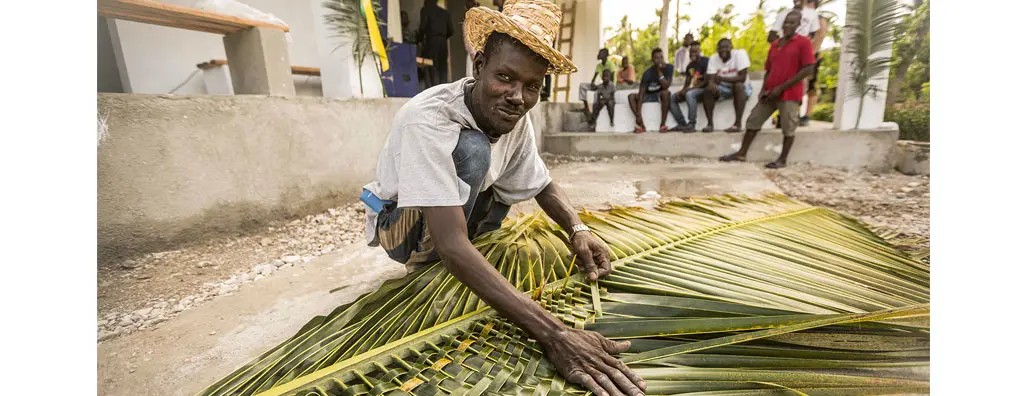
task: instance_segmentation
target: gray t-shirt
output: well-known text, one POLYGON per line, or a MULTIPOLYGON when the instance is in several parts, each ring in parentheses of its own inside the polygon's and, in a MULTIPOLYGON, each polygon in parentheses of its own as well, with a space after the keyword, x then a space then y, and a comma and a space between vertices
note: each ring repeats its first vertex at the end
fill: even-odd
MULTIPOLYGON (((465 87, 475 81, 470 76, 449 84, 438 85, 422 92, 401 107, 395 116, 388 139, 379 156, 375 180, 363 187, 382 199, 396 201, 399 207, 462 206, 468 199, 470 187, 457 176, 452 154, 463 129, 480 129, 465 103, 465 87)), ((497 201, 510 205, 531 199, 547 186, 551 180, 548 170, 538 153, 534 135, 534 129, 529 116, 525 115, 514 127, 512 131, 492 143, 490 167, 480 191, 493 187, 497 201)), ((367 209, 367 238, 371 241, 377 214, 367 209)))

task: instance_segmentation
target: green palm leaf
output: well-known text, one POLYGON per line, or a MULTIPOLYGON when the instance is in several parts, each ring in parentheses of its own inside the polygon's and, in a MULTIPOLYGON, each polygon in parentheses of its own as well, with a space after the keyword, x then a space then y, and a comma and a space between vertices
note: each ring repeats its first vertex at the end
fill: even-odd
MULTIPOLYGON (((598 331, 611 338, 629 338, 633 344, 621 358, 647 380, 647 394, 734 395, 852 395, 927 393, 929 267, 896 249, 853 218, 776 195, 755 198, 725 196, 666 203, 653 210, 618 208, 603 212, 584 212, 580 217, 609 245, 614 257, 612 274, 593 285, 573 271, 574 264, 564 243, 565 234, 541 214, 523 216, 476 240, 474 245, 508 279, 568 325, 598 331)), ((523 331, 497 315, 440 265, 431 265, 401 279, 386 282, 382 288, 311 322, 297 335, 203 391, 204 395, 263 394, 267 395, 462 394, 586 394, 584 390, 562 380, 536 344, 523 331)))
POLYGON ((895 41, 894 33, 906 10, 899 0, 852 0, 847 3, 846 26, 850 33, 849 42, 843 44, 847 52, 853 54, 851 62, 850 75, 853 82, 850 86, 850 97, 860 97, 856 126, 858 128, 864 100, 867 95, 882 91, 881 87, 871 83, 872 80, 887 73, 891 58, 888 54, 895 41))

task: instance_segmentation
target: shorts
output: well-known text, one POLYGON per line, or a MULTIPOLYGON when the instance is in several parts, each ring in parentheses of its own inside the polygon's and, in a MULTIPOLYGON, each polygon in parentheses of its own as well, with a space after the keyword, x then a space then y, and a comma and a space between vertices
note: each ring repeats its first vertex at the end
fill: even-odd
POLYGON ((644 94, 642 102, 645 103, 656 102, 654 103, 660 102, 660 91, 658 92, 651 93, 649 92, 644 94))
POLYGON ((815 54, 816 58, 816 62, 811 75, 809 78, 807 87, 806 91, 809 96, 817 96, 819 89, 817 85, 818 72, 822 61, 820 54, 815 54))
POLYGON ((760 100, 751 111, 746 123, 749 129, 753 126, 759 127, 765 123, 777 109, 779 112, 779 117, 782 131, 784 136, 789 137, 795 136, 795 130, 799 123, 800 102, 792 101, 775 101, 771 102, 760 100))
MULTIPOLYGON (((731 84, 718 84, 718 88, 719 96, 718 100, 725 100, 732 99, 733 95, 733 92, 731 84)), ((748 98, 752 95, 753 91, 752 86, 749 82, 744 82, 744 93, 748 98)))

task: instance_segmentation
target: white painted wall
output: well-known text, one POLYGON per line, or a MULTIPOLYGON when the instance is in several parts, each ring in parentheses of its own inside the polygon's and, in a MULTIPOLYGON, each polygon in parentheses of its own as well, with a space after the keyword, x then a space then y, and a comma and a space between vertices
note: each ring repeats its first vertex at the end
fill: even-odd
MULTIPOLYGON (((577 86, 582 82, 589 82, 597 66, 597 53, 602 44, 600 27, 601 15, 601 0, 574 0, 577 2, 575 30, 573 40, 573 55, 572 59, 577 66, 579 70, 571 76, 570 102, 579 101, 577 86)), ((570 2, 573 0, 560 0, 556 3, 561 4, 566 1, 570 2)), ((569 51, 564 51, 567 56, 569 51)))
MULTIPOLYGON (((213 59, 226 59, 221 35, 118 20, 116 24, 129 86, 124 87, 134 93, 168 93, 191 76, 189 82, 175 92, 178 94, 205 94, 206 90, 196 64, 213 59)), ((296 1, 280 0, 240 0, 250 6, 275 15, 287 22, 290 28, 289 58, 293 65, 320 67, 313 26, 313 16, 308 7, 296 6, 296 1)), ((314 95, 319 91, 319 77, 295 76, 297 94, 314 95)), ((184 6, 192 6, 196 0, 160 0, 161 2, 184 6)))
MULTIPOLYGON (((859 112, 860 96, 850 96, 852 81, 850 74, 850 62, 854 55, 844 51, 840 56, 840 62, 839 77, 834 114, 834 128, 839 130, 874 129, 882 126, 885 109, 886 95, 884 90, 888 85, 888 70, 870 81, 871 84, 881 87, 881 91, 874 94, 868 94, 864 99, 863 107, 859 112), (857 124, 858 112, 860 116, 859 127, 857 124)), ((872 55, 872 57, 891 56, 891 51, 883 51, 872 55)), ((842 42, 848 42, 849 30, 845 30, 842 42)))

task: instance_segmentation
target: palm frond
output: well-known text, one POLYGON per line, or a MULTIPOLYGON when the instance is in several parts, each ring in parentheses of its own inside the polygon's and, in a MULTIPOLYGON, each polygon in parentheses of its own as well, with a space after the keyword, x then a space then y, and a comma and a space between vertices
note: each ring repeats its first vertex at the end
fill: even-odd
MULTIPOLYGON (((361 70, 366 57, 373 53, 369 33, 367 17, 361 12, 360 0, 326 0, 320 5, 330 11, 323 15, 325 24, 334 32, 330 37, 338 40, 338 45, 334 50, 351 45, 352 55, 359 69, 361 89, 362 85, 361 70)), ((382 10, 380 0, 372 0, 373 12, 378 13, 382 10)), ((383 29, 386 24, 378 18, 378 24, 383 29)))
MULTIPOLYGON (((928 393, 929 266, 897 249, 853 218, 776 195, 755 198, 726 196, 669 202, 651 210, 624 208, 582 213, 581 217, 609 246, 614 257, 612 274, 593 284, 574 272, 564 241, 566 235, 540 213, 508 220, 504 227, 473 241, 486 259, 519 288, 568 325, 597 331, 611 338, 631 339, 631 348, 621 358, 647 380, 647 394, 736 395, 854 395, 928 393)), ((401 279, 386 282, 380 289, 309 323, 295 336, 203 391, 203 395, 526 394, 586 394, 584 390, 562 380, 537 345, 520 329, 499 316, 436 263, 401 279)))
POLYGON ((853 54, 850 66, 851 85, 850 96, 860 98, 857 120, 858 128, 864 99, 867 95, 882 91, 884 89, 870 82, 887 72, 891 59, 888 55, 895 41, 894 33, 906 9, 898 0, 852 0, 847 3, 846 28, 850 33, 848 43, 844 43, 847 52, 853 54))

